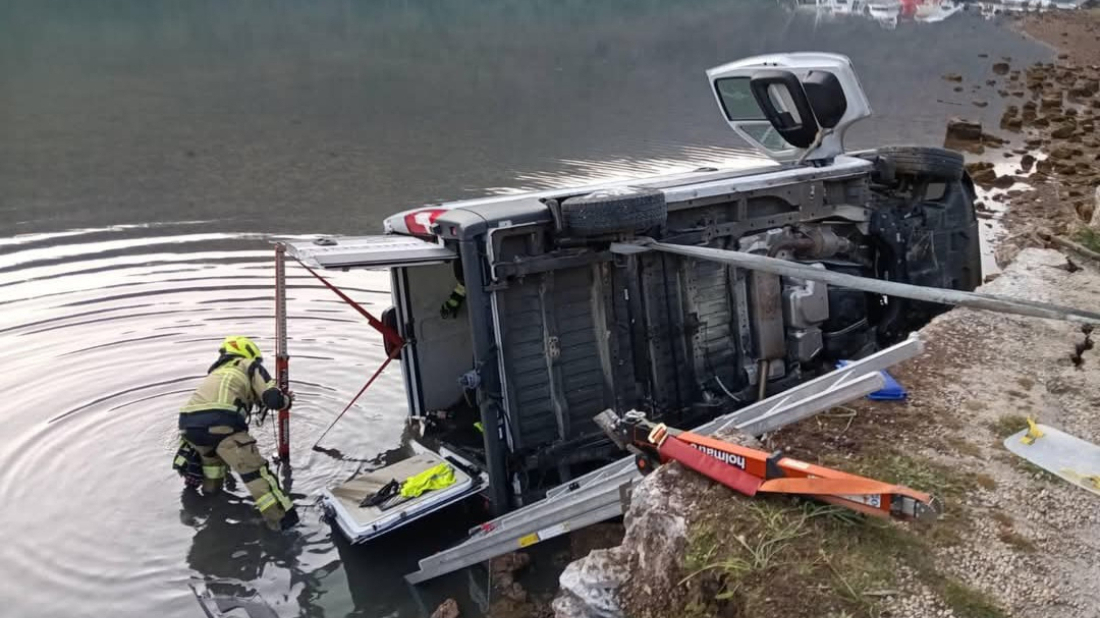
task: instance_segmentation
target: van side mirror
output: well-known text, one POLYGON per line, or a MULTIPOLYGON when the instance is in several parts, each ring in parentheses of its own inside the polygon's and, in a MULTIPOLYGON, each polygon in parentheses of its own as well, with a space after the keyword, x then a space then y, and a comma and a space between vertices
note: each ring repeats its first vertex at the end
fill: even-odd
POLYGON ((825 71, 816 70, 809 72, 802 82, 804 91, 818 123, 822 128, 831 129, 835 128, 847 111, 847 100, 845 96, 843 87, 835 74, 825 71))
POLYGON ((751 79, 750 86, 754 97, 765 117, 788 143, 797 148, 809 148, 814 142, 820 129, 812 107, 802 84, 796 75, 788 71, 778 70, 763 70, 755 73, 751 79))
MULTIPOLYGON (((386 326, 398 332, 398 321, 396 308, 391 306, 385 309, 381 315, 381 322, 386 326)), ((383 341, 385 354, 389 357, 394 353, 394 346, 390 342, 389 338, 383 336, 383 341)), ((396 358, 402 358, 400 352, 396 358)))

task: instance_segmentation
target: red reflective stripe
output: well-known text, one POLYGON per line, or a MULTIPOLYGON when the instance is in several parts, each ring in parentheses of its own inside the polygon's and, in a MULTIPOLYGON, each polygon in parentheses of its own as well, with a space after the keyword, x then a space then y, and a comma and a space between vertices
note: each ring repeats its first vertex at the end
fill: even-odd
POLYGON ((341 291, 325 279, 312 269, 304 264, 300 259, 294 258, 299 264, 358 312, 365 317, 371 326, 381 333, 390 345, 399 349, 404 345, 404 340, 395 330, 386 325, 341 291))
POLYGON ((714 458, 693 447, 676 437, 668 436, 658 449, 661 456, 668 459, 679 461, 682 465, 747 496, 753 497, 764 481, 736 467, 714 458))

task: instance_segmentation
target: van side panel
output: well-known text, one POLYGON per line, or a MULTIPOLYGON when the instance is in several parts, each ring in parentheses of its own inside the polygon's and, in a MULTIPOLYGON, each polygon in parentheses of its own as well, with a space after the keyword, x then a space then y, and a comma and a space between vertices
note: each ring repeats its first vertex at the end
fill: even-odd
POLYGON ((530 275, 512 283, 498 294, 498 310, 502 316, 502 339, 513 430, 513 442, 519 450, 591 433, 596 429, 591 417, 613 404, 614 389, 606 370, 612 366, 602 288, 597 277, 602 266, 590 265, 530 275))

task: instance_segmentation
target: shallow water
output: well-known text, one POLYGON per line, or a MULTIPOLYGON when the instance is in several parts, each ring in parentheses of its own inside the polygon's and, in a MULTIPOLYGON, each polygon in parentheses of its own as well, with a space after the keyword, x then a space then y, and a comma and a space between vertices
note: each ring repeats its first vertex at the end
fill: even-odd
MULTIPOLYGON (((5 396, 0 444, 0 588, 4 616, 198 616, 188 583, 216 579, 223 590, 260 595, 282 616, 416 616, 448 594, 459 597, 467 616, 478 614, 463 573, 432 583, 415 599, 399 576, 461 528, 450 514, 366 547, 347 547, 306 507, 299 536, 266 533, 240 488, 223 500, 187 500, 169 464, 175 443, 175 411, 202 375, 224 334, 250 334, 272 353, 271 240, 321 233, 375 233, 384 215, 431 200, 732 161, 744 165, 746 152, 723 124, 704 81, 705 68, 754 53, 808 48, 852 55, 878 116, 852 132, 850 146, 941 142, 944 118, 960 113, 996 124, 998 97, 980 90, 991 59, 1010 54, 1018 64, 1047 52, 966 13, 935 24, 902 22, 892 30, 856 15, 824 18, 766 2, 606 2, 492 1, 478 4, 434 2, 134 2, 8 2, 0 10, 0 389, 5 396), (955 93, 939 76, 949 70, 965 75, 966 93, 955 93), (970 101, 981 98, 994 104, 979 110, 970 101)), ((298 398, 293 421, 293 494, 307 506, 321 487, 351 474, 359 464, 306 449, 382 358, 380 340, 360 318, 297 269, 290 270, 291 379, 298 398)), ((376 460, 401 444, 405 400, 398 372, 390 370, 324 443, 356 459, 376 460)), ((332 273, 332 279, 373 311, 389 305, 385 274, 332 273)), ((267 451, 273 447, 272 429, 268 424, 254 431, 267 451)))

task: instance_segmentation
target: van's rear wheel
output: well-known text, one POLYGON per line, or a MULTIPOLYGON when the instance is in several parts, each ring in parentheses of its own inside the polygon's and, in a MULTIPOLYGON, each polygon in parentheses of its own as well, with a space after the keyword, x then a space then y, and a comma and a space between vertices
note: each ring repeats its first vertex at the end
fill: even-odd
POLYGON ((596 191, 589 194, 564 200, 560 207, 563 228, 574 235, 591 236, 615 233, 638 232, 664 224, 667 218, 667 206, 663 192, 656 190, 631 187, 621 187, 596 191))

